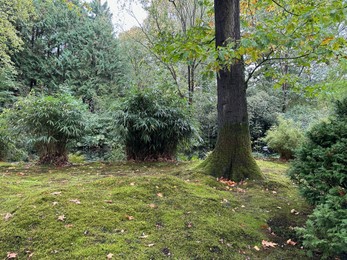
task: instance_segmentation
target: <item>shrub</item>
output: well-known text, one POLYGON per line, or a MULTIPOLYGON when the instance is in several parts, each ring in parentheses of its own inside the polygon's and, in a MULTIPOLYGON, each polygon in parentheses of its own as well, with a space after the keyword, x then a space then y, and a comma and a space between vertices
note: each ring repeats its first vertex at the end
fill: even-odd
POLYGON ((177 150, 178 144, 189 139, 193 132, 193 128, 190 124, 188 114, 184 103, 179 98, 172 94, 167 95, 163 93, 153 90, 137 90, 130 93, 124 100, 116 117, 118 124, 124 128, 125 143, 127 158, 129 160, 157 160, 161 159, 170 160, 174 159, 175 154, 177 150))
POLYGON ((249 119, 250 129, 250 133, 252 141, 253 149, 257 147, 254 146, 259 142, 260 138, 263 138, 268 130, 276 123, 277 114, 280 112, 279 104, 279 100, 273 95, 271 95, 261 90, 251 92, 247 99, 248 107, 249 119))
POLYGON ((3 117, 0 117, 0 161, 7 159, 8 155, 8 154, 10 151, 11 139, 10 141, 8 129, 5 121, 3 117))
POLYGON ((313 253, 319 253, 323 259, 340 255, 343 260, 347 255, 347 195, 342 195, 338 196, 326 196, 326 202, 317 206, 307 220, 305 228, 296 228, 297 232, 303 239, 303 246, 309 250, 310 255, 312 258, 313 253))
POLYGON ((278 122, 279 120, 278 126, 272 127, 267 133, 264 139, 270 148, 279 153, 281 158, 287 160, 294 158, 294 153, 303 139, 303 135, 301 132, 300 128, 296 127, 292 120, 286 120, 280 117, 279 116, 278 122))
POLYGON ((84 112, 86 111, 84 106, 81 102, 66 94, 62 94, 55 96, 36 96, 32 94, 27 97, 20 99, 16 102, 13 109, 9 112, 11 121, 17 131, 28 134, 29 142, 33 143, 39 154, 39 164, 65 165, 68 161, 67 150, 67 145, 73 140, 77 139, 84 133, 85 125, 84 112))
POLYGON ((307 134, 307 139, 298 151, 297 158, 293 163, 289 173, 292 179, 298 183, 303 194, 312 204, 316 204, 324 202, 326 196, 331 189, 347 189, 347 155, 346 151, 347 145, 347 98, 343 102, 339 102, 335 117, 333 117, 327 122, 322 122, 314 126, 307 134))
POLYGON ((5 112, 0 115, 0 161, 16 161, 23 160, 27 159, 28 156, 21 141, 16 142, 15 138, 20 140, 23 138, 21 137, 15 136, 15 134, 12 130, 9 124, 7 116, 6 109, 5 112))
POLYGON ((338 101, 335 116, 331 117, 329 121, 319 123, 310 130, 307 134, 307 139, 298 151, 297 158, 292 164, 289 174, 292 179, 299 184, 299 188, 306 199, 311 203, 317 206, 307 222, 306 227, 298 229, 304 240, 304 244, 310 251, 320 250, 325 258, 340 254, 346 256, 347 252, 347 195, 347 155, 346 151, 347 145, 347 98, 340 102, 338 101))

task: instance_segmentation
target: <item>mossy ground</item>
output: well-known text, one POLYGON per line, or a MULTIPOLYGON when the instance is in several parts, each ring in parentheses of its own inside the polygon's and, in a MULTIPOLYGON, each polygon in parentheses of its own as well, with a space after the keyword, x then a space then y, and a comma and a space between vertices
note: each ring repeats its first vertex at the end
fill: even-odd
POLYGON ((298 246, 292 246, 285 244, 288 239, 297 240, 291 227, 303 224, 309 209, 285 174, 288 165, 273 162, 257 161, 264 174, 266 180, 254 182, 250 181, 230 189, 212 177, 197 173, 192 169, 197 165, 185 163, 176 164, 170 163, 137 164, 133 163, 107 164, 97 163, 61 168, 54 168, 23 165, 0 165, 0 258, 5 260, 8 252, 16 252, 19 259, 105 259, 108 254, 113 254, 113 259, 164 259, 170 256, 175 259, 305 259, 305 252, 298 246), (261 244, 262 240, 275 242, 279 245, 270 249, 263 249, 261 244), (57 220, 61 215, 65 217, 64 221, 57 220), (292 209, 296 210, 299 214, 291 214, 292 209), (254 246, 260 247, 258 252, 254 246))

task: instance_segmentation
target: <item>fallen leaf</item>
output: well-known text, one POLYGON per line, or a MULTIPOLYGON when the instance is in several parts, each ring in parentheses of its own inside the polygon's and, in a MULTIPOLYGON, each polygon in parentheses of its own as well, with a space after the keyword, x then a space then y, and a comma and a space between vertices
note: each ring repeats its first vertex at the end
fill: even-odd
POLYGON ((264 248, 273 247, 274 249, 277 245, 277 243, 271 242, 264 240, 262 240, 262 244, 264 248))
POLYGON ((241 208, 245 208, 245 205, 241 205, 241 208))
POLYGON ((59 203, 55 201, 51 204, 54 206, 55 206, 59 203))
POLYGON ((135 183, 133 182, 129 184, 132 186, 135 186, 135 183))
POLYGON ((54 192, 50 194, 52 195, 61 195, 62 192, 58 191, 60 192, 54 192))
POLYGON ((152 243, 147 245, 148 247, 152 247, 156 244, 152 243))
POLYGON ((295 246, 297 243, 298 242, 292 241, 291 239, 287 240, 286 244, 287 243, 289 245, 295 246))
POLYGON ((144 239, 148 237, 149 236, 144 234, 146 233, 142 233, 140 237, 142 239, 144 239))
POLYGON ((104 200, 105 203, 112 204, 114 202, 111 200, 104 200))
POLYGON ((126 218, 129 220, 133 220, 136 219, 132 216, 126 215, 126 218))
POLYGON ((114 255, 115 254, 110 253, 107 255, 107 259, 112 259, 114 255))
POLYGON ((69 201, 72 202, 76 204, 81 204, 81 203, 78 199, 74 199, 69 201))
POLYGON ((273 194, 277 194, 277 192, 276 191, 272 191, 273 194))
POLYGON ((7 252, 7 257, 8 259, 12 259, 17 258, 17 253, 11 252, 7 252))
POLYGON ((192 228, 193 226, 194 225, 190 222, 187 223, 187 228, 192 228))
POLYGON ((25 176, 25 173, 21 172, 19 172, 18 175, 23 176, 25 176))
POLYGON ((247 190, 243 189, 237 187, 236 190, 237 192, 241 193, 245 193, 246 191, 247 190))
POLYGON ((293 214, 298 215, 300 213, 294 209, 292 209, 291 212, 293 214))
POLYGON ((63 215, 59 216, 58 215, 58 220, 61 221, 65 221, 66 217, 63 215))
POLYGON ((157 208, 157 205, 156 205, 152 203, 148 205, 150 206, 148 207, 153 208, 157 208))
POLYGON ((73 224, 68 224, 64 226, 67 228, 72 228, 73 226, 73 224))
POLYGON ((237 185, 237 183, 233 181, 226 179, 222 177, 221 178, 217 178, 217 181, 227 185, 230 187, 233 187, 237 185))
POLYGON ((6 221, 7 221, 14 216, 10 213, 6 213, 4 219, 6 221))
POLYGON ((254 248, 256 251, 260 251, 259 247, 258 246, 254 246, 254 248))
POLYGON ((163 194, 161 193, 157 193, 158 198, 159 197, 163 197, 163 194))

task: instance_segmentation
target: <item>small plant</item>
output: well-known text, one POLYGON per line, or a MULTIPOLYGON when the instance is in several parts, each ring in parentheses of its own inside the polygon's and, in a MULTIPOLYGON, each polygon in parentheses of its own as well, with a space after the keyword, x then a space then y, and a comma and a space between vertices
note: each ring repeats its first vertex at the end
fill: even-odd
POLYGON ((169 96, 154 90, 136 90, 128 95, 121 105, 121 109, 116 117, 117 123, 124 128, 125 143, 127 158, 129 160, 169 160, 173 160, 179 143, 188 140, 193 133, 193 127, 189 121, 188 114, 184 103, 173 95, 169 96))
POLYGON ((68 156, 68 158, 69 162, 73 163, 78 164, 84 163, 86 160, 85 156, 83 154, 75 153, 70 153, 68 156))
POLYGON ((347 145, 347 98, 342 101, 337 103, 337 108, 333 117, 328 121, 317 124, 307 133, 307 140, 303 144, 298 151, 296 160, 292 164, 289 174, 292 179, 297 182, 302 193, 307 200, 316 207, 306 224, 306 227, 298 229, 299 233, 303 238, 303 244, 312 252, 319 251, 323 258, 333 257, 340 254, 342 258, 346 257, 347 251, 347 169, 347 155, 346 151, 347 145))
POLYGON ((85 123, 84 114, 86 110, 83 103, 66 94, 62 94, 55 96, 36 96, 32 94, 27 97, 20 99, 16 102, 13 109, 9 110, 9 117, 16 130, 20 133, 26 133, 29 139, 28 141, 33 144, 39 154, 39 164, 65 165, 68 161, 67 147, 70 142, 82 136, 85 130, 85 123))
POLYGON ((279 121, 278 126, 272 127, 267 133, 264 139, 268 146, 272 149, 280 154, 280 158, 286 160, 293 159, 295 151, 303 140, 303 135, 298 127, 296 127, 293 121, 284 119, 280 116, 278 120, 279 121))

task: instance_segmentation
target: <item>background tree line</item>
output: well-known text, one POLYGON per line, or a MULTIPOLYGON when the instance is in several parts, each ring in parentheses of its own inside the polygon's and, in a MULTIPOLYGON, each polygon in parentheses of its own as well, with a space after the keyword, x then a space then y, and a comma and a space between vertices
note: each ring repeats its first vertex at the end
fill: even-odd
MULTIPOLYGON (((344 21, 345 9, 342 1, 322 2, 318 5, 298 5, 294 2, 260 1, 240 2, 241 39, 237 50, 222 48, 214 49, 214 17, 213 2, 205 0, 141 2, 148 13, 147 19, 140 25, 116 36, 112 22, 112 16, 107 5, 95 0, 87 4, 80 1, 1 1, 3 31, 1 35, 3 45, 1 49, 2 61, 0 84, 1 110, 12 106, 16 99, 32 93, 36 95, 54 95, 58 93, 68 93, 83 102, 91 113, 87 118, 89 133, 73 146, 78 150, 93 146, 93 154, 110 152, 112 146, 121 147, 119 130, 110 130, 113 123, 110 108, 116 106, 131 89, 152 89, 173 98, 181 98, 189 104, 188 110, 197 130, 194 138, 190 145, 182 150, 181 156, 196 156, 201 158, 215 146, 217 135, 217 113, 215 109, 217 100, 215 73, 240 55, 244 59, 250 129, 253 152, 261 152, 265 142, 263 138, 268 130, 279 122, 299 125, 302 133, 314 121, 328 114, 330 100, 344 93, 345 83, 346 60, 343 55, 346 34, 344 21), (314 16, 315 12, 321 12, 319 19, 314 16), (277 121, 280 114, 285 120, 277 121)), ((291 142, 295 148, 296 139, 291 142)))

